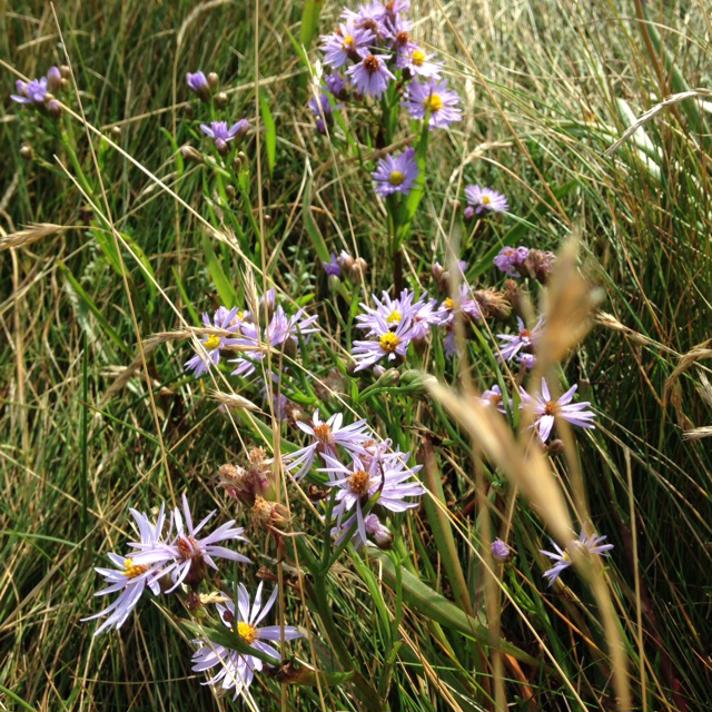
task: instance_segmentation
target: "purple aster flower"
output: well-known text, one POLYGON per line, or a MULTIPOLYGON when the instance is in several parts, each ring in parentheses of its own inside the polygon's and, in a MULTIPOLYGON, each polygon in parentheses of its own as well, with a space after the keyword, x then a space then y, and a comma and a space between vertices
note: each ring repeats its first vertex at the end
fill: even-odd
POLYGON ((410 338, 414 340, 420 340, 426 337, 431 327, 440 323, 441 319, 436 300, 429 300, 426 295, 415 301, 413 292, 404 288, 397 299, 392 299, 387 292, 383 292, 381 298, 373 297, 376 307, 372 308, 365 304, 360 305, 365 313, 357 315, 356 319, 358 328, 366 330, 368 336, 379 335, 380 324, 384 321, 394 330, 402 321, 410 321, 411 329, 410 338))
MULTIPOLYGON (((260 337, 260 327, 253 323, 246 323, 241 326, 241 337, 236 340, 236 344, 242 348, 245 355, 231 361, 237 365, 232 374, 236 375, 247 376, 252 374, 255 370, 255 363, 264 360, 267 349, 276 349, 284 351, 290 351, 298 345, 298 338, 319 331, 317 314, 309 317, 304 309, 299 309, 293 316, 287 316, 280 304, 275 310, 269 323, 264 331, 264 338, 260 337)), ((274 293, 272 289, 261 299, 260 308, 271 309, 274 304, 274 293), (271 292, 271 306, 269 301, 271 292)))
POLYGON ((496 538, 492 541, 491 548, 491 552, 494 559, 498 561, 505 561, 511 556, 511 549, 501 538, 496 538))
POLYGON ((321 470, 329 475, 331 481, 326 483, 337 490, 336 501, 333 512, 337 526, 342 531, 356 524, 356 532, 355 537, 360 544, 365 544, 367 540, 363 508, 375 494, 379 506, 397 513, 418 506, 419 502, 410 498, 419 498, 425 491, 422 485, 414 477, 422 466, 408 467, 407 462, 409 454, 398 452, 387 452, 374 457, 353 456, 348 467, 329 455, 323 456, 327 466, 321 470), (344 522, 344 516, 352 513, 352 509, 356 511, 344 522))
POLYGON ((339 277, 341 274, 341 267, 334 253, 331 253, 329 262, 322 262, 322 266, 327 276, 334 276, 339 277))
MULTIPOLYGON (((257 626, 271 610, 277 598, 278 588, 274 589, 268 601, 262 606, 262 595, 263 583, 261 582, 256 591, 254 601, 250 602, 249 594, 242 583, 238 584, 237 601, 227 600, 224 605, 217 604, 218 613, 223 624, 237 634, 243 643, 279 661, 282 657, 273 643, 294 640, 303 636, 299 629, 293 626, 257 626)), ((218 670, 205 684, 221 687, 224 691, 234 689, 234 699, 246 692, 254 678, 254 673, 262 670, 263 662, 260 658, 231 649, 211 641, 195 640, 198 648, 192 657, 193 672, 203 672, 219 666, 218 670)))
POLYGON ((509 206, 506 196, 492 189, 475 185, 467 185, 464 190, 468 204, 474 208, 476 214, 482 214, 488 212, 506 212, 509 206))
MULTIPOLYGON (((227 347, 237 344, 239 340, 235 338, 231 338, 216 334, 211 334, 202 338, 200 342, 202 346, 192 358, 185 363, 185 368, 193 373, 195 377, 199 377, 208 372, 211 367, 217 366, 220 360, 220 350, 227 347)), ((216 310, 212 321, 207 313, 203 313, 202 318, 203 323, 206 328, 222 329, 233 334, 239 327, 239 321, 236 308, 229 310, 222 306, 216 310)))
POLYGON ((237 137, 245 134, 249 128, 249 122, 245 119, 241 119, 228 128, 227 122, 223 121, 213 121, 210 125, 202 124, 200 126, 202 132, 214 141, 216 148, 220 154, 225 154, 229 149, 229 143, 237 137))
POLYGON ((404 359, 410 342, 413 338, 410 320, 403 319, 398 322, 395 329, 379 315, 376 315, 374 321, 373 340, 354 340, 353 345, 352 356, 356 364, 355 373, 377 364, 384 356, 388 361, 393 361, 399 357, 404 359))
POLYGON ((110 628, 119 629, 135 607, 147 587, 157 596, 160 592, 159 580, 166 571, 164 558, 153 556, 150 551, 161 544, 162 531, 165 523, 164 509, 162 505, 156 521, 152 523, 146 515, 134 509, 129 509, 139 532, 139 541, 128 544, 139 552, 126 557, 113 553, 108 554, 109 559, 115 568, 98 568, 94 569, 106 580, 107 587, 97 592, 94 596, 103 596, 114 593, 120 594, 111 604, 100 612, 82 619, 86 621, 102 617, 107 618, 94 632, 95 636, 110 628), (145 549, 149 553, 142 553, 145 549))
POLYGON ((502 414, 506 414, 505 405, 505 395, 503 394, 499 385, 495 384, 490 388, 484 391, 480 397, 480 402, 487 407, 493 407, 502 414))
POLYGON ((480 306, 476 299, 472 296, 472 292, 469 284, 462 282, 459 287, 457 298, 447 297, 442 301, 439 311, 439 324, 442 326, 451 326, 456 313, 461 312, 474 320, 482 320, 482 311, 480 306))
POLYGON ((556 418, 560 418, 575 426, 588 429, 596 428, 593 422, 595 414, 590 408, 590 402, 571 403, 578 386, 574 385, 557 400, 553 400, 546 380, 542 377, 541 386, 541 391, 532 396, 520 387, 521 402, 520 407, 524 410, 531 407, 535 416, 535 421, 533 425, 543 444, 547 441, 552 431, 556 418))
POLYGON ((393 534, 386 526, 382 524, 378 516, 373 513, 369 513, 364 519, 365 531, 373 540, 380 549, 390 549, 393 541, 393 534))
POLYGON ((540 552, 555 562, 553 567, 545 571, 543 575, 547 580, 549 587, 553 584, 563 571, 570 567, 572 563, 569 550, 574 547, 578 547, 582 551, 589 555, 607 555, 610 550, 615 547, 611 544, 603 544, 608 537, 595 535, 588 536, 582 531, 577 539, 570 542, 566 549, 562 549, 557 543, 551 540, 551 542, 555 550, 554 552, 544 550, 540 550, 540 552))
POLYGON ((17 94, 11 94, 11 98, 14 102, 22 104, 32 104, 38 106, 43 106, 48 97, 48 81, 46 76, 41 78, 30 80, 28 83, 21 80, 16 80, 16 86, 17 94))
POLYGON ((442 63, 432 61, 423 49, 414 44, 410 43, 402 50, 398 54, 396 60, 396 67, 408 70, 411 76, 420 76, 426 78, 439 78, 442 70, 442 63))
MULTIPOLYGON (((200 342, 202 346, 193 357, 185 363, 185 368, 193 373, 195 377, 200 377, 212 367, 217 366, 220 360, 220 350, 238 343, 238 339, 231 338, 216 334, 211 334, 202 338, 200 342)), ((239 321, 236 308, 229 310, 222 306, 216 310, 212 321, 207 313, 203 313, 202 318, 203 324, 207 328, 221 329, 233 333, 239 328, 239 321)))
POLYGON ((375 40, 375 35, 371 30, 357 26, 353 19, 348 18, 345 23, 340 23, 337 31, 320 37, 321 43, 320 48, 324 54, 324 62, 332 68, 337 69, 350 61, 360 61, 359 50, 368 46, 375 40))
POLYGON ((403 104, 412 118, 422 120, 429 116, 429 129, 446 128, 453 123, 460 121, 462 115, 459 103, 459 96, 453 91, 449 89, 446 80, 438 80, 431 78, 428 82, 422 83, 415 80, 409 84, 406 98, 403 104))
POLYGON ((400 153, 388 155, 378 161, 376 170, 372 174, 375 184, 375 189, 377 194, 384 197, 397 193, 408 195, 419 173, 414 149, 410 147, 400 153))
POLYGON ((215 559, 222 559, 244 563, 251 563, 247 557, 221 545, 222 541, 247 541, 242 527, 234 527, 234 520, 230 520, 219 526, 210 534, 199 537, 200 532, 216 513, 215 509, 194 526, 191 512, 185 493, 182 494, 182 511, 177 507, 173 510, 171 530, 175 529, 175 536, 170 544, 160 543, 154 547, 141 547, 142 552, 163 562, 172 562, 163 569, 163 574, 170 572, 173 580, 173 585, 167 592, 171 592, 186 580, 190 583, 199 582, 204 576, 204 564, 218 571, 215 559))
POLYGON ((348 22, 352 22, 354 26, 362 30, 370 31, 375 39, 382 40, 389 36, 389 29, 386 21, 388 18, 386 9, 383 3, 377 0, 360 5, 356 11, 345 9, 341 15, 348 22))
POLYGON ((494 264, 499 270, 512 277, 518 277, 522 274, 520 268, 522 268, 529 254, 529 249, 522 246, 514 248, 505 245, 494 259, 494 264))
POLYGON ((500 361, 509 361, 513 359, 522 352, 533 348, 536 340, 543 327, 543 317, 539 318, 534 327, 530 331, 521 318, 517 317, 517 334, 514 335, 501 333, 496 335, 500 342, 497 357, 500 361))
POLYGON ((314 413, 311 424, 297 421, 297 427, 309 436, 310 442, 305 446, 283 457, 287 470, 291 472, 296 471, 293 476, 297 480, 302 478, 311 468, 318 453, 323 459, 325 455, 336 457, 339 446, 352 455, 363 453, 365 444, 371 439, 364 418, 349 425, 343 425, 343 413, 335 413, 325 421, 321 421, 318 408, 314 413))
POLYGON ((387 67, 386 62, 391 55, 374 55, 365 50, 359 52, 362 61, 353 65, 347 70, 347 74, 351 79, 357 92, 364 96, 379 98, 384 94, 387 89, 389 81, 396 78, 387 67))
POLYGON ((186 75, 186 82, 189 89, 203 99, 209 96, 210 92, 210 86, 207 77, 202 71, 199 70, 193 73, 189 72, 186 75))

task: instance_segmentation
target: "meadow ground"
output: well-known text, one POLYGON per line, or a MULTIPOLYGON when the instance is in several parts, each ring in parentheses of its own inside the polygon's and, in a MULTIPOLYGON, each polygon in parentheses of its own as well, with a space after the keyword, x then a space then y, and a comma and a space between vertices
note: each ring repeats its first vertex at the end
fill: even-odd
POLYGON ((344 6, 340 2, 114 1, 25 2, 3 3, 0 21, 2 92, 0 199, 0 549, 0 708, 11 710, 522 710, 702 711, 710 708, 712 357, 712 177, 712 5, 705 0, 593 2, 480 0, 411 2, 409 34, 437 59, 462 114, 429 132, 425 124, 448 109, 442 86, 418 98, 413 87, 429 86, 421 58, 378 29, 348 25, 364 54, 345 49, 350 88, 309 110, 330 70, 318 37, 334 31, 344 6), (135 536, 130 506, 156 519, 162 501, 171 511, 185 492, 195 517, 219 510, 200 535, 180 537, 181 520, 171 513, 152 561, 114 559, 123 595, 151 583, 121 627, 93 636, 103 619, 81 622, 108 603, 95 597, 111 551, 125 556, 135 536), (253 597, 259 580, 279 597, 260 625, 279 625, 273 647, 250 656, 259 629, 249 612, 217 619, 215 602, 235 595, 240 582, 253 597), (263 666, 236 701, 193 669, 198 638, 233 684, 263 666), (227 532, 225 546, 253 560, 243 565, 212 549, 220 574, 207 567, 204 533, 232 518, 245 529, 246 543, 227 532), (373 62, 392 63, 383 98, 356 97, 360 71, 376 76, 373 62), (200 123, 246 118, 250 126, 223 145, 201 132, 200 123), (406 300, 383 307, 365 330, 358 318, 385 291, 395 298, 403 287, 423 301, 414 312, 406 300), (367 421, 332 443, 313 415, 367 421), (506 196, 509 208, 502 213, 465 187, 489 186, 506 196), (52 98, 14 82, 44 76, 53 64, 64 69, 49 79, 52 98), (199 69, 219 74, 219 83, 190 92, 184 75, 199 69), (300 480, 291 453, 311 444, 315 461, 300 480), (223 306, 241 311, 202 330, 201 314, 223 306), (413 146, 413 163, 395 168, 382 159, 413 146), (520 386, 536 397, 544 376, 554 392, 531 408, 520 386), (208 351, 221 362, 199 378, 184 363, 202 369, 208 351), (522 349, 507 360, 501 333, 511 334, 522 349), (576 383, 574 404, 556 405, 556 397, 576 383), (594 551, 593 533, 606 537, 613 549, 594 551), (519 334, 518 315, 535 335, 519 334))

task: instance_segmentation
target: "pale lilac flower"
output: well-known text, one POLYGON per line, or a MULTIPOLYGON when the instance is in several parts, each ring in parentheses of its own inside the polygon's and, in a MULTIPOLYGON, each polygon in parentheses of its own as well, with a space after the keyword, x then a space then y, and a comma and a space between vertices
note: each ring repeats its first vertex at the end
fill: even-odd
POLYGON ((322 266, 327 276, 334 276, 339 277, 341 274, 341 267, 334 253, 331 253, 329 262, 322 262, 322 266))
POLYGON ((577 539, 570 542, 566 549, 562 549, 557 543, 551 540, 551 542, 555 550, 554 552, 544 550, 540 550, 540 552, 555 562, 553 567, 545 571, 543 575, 547 580, 549 586, 551 586, 561 574, 565 570, 571 566, 572 562, 569 549, 573 547, 578 547, 589 555, 607 555, 610 550, 615 547, 611 544, 603 544, 608 536, 599 536, 594 534, 588 537, 583 530, 577 539))
POLYGON ((293 475, 297 480, 304 476, 311 468, 318 454, 324 459, 325 454, 336 458, 338 446, 352 455, 364 453, 364 445, 371 439, 364 418, 348 425, 343 425, 343 413, 335 413, 325 421, 321 421, 318 408, 314 413, 310 424, 298 421, 296 426, 310 437, 310 443, 296 451, 283 456, 283 460, 286 464, 286 469, 291 472, 296 471, 293 475))
MULTIPOLYGON (((259 583, 253 603, 243 583, 238 584, 237 606, 233 600, 228 600, 224 604, 217 604, 218 613, 223 624, 234 632, 243 643, 275 659, 275 665, 281 658, 280 653, 273 644, 283 641, 290 641, 303 637, 303 633, 296 627, 275 625, 267 626, 258 626, 274 606, 278 592, 276 586, 267 602, 262 606, 262 595, 263 583, 259 583)), ((218 671, 209 678, 206 684, 220 687, 225 690, 234 690, 234 699, 247 690, 254 678, 254 673, 262 670, 264 663, 260 658, 231 649, 211 641, 195 640, 198 648, 192 657, 193 672, 203 672, 219 666, 218 671)))
POLYGON ((455 315, 458 311, 463 313, 474 320, 482 320, 482 311, 479 304, 472 295, 471 287, 466 283, 462 282, 459 287, 457 298, 448 297, 444 299, 439 308, 439 322, 441 326, 450 326, 454 320, 455 315))
POLYGON ((16 80, 16 86, 17 94, 11 94, 11 98, 14 102, 22 104, 33 104, 37 106, 43 106, 48 96, 47 77, 30 80, 28 83, 21 80, 16 80))
POLYGON ((408 195, 419 173, 414 149, 410 147, 400 153, 388 155, 379 160, 376 169, 372 174, 377 194, 384 197, 397 193, 408 195))
POLYGON ((502 414, 506 414, 505 405, 505 395, 503 394, 499 385, 495 384, 490 388, 484 391, 480 397, 481 404, 489 407, 493 407, 502 414))
POLYGON ((521 269, 529 254, 529 249, 522 246, 514 248, 505 245, 494 259, 494 265, 501 271, 510 276, 515 277, 521 276, 521 269))
MULTIPOLYGON (((195 377, 200 377, 212 367, 217 366, 220 360, 220 350, 238 343, 238 339, 215 334, 210 334, 201 339, 202 348, 198 349, 195 355, 185 363, 185 368, 193 373, 195 377)), ((205 327, 224 330, 233 334, 239 327, 238 313, 236 308, 229 310, 221 305, 215 312, 212 322, 207 312, 202 314, 202 320, 205 327)))
POLYGON ((223 121, 214 121, 209 124, 201 124, 200 127, 202 132, 214 141, 217 150, 221 153, 226 153, 229 149, 229 143, 237 137, 245 134, 249 128, 249 122, 245 119, 241 119, 228 128, 227 122, 223 121))
POLYGON ((230 520, 217 527, 210 535, 198 536, 206 525, 216 513, 215 509, 194 526, 191 512, 185 493, 182 494, 182 511, 177 507, 173 510, 171 530, 175 530, 175 536, 170 544, 159 544, 151 549, 142 548, 148 556, 153 552, 157 557, 161 556, 172 559, 172 563, 164 569, 163 573, 171 573, 174 585, 166 592, 171 592, 185 580, 200 579, 203 574, 203 563, 215 570, 219 569, 214 559, 223 559, 243 563, 251 563, 247 557, 221 545, 222 542, 231 541, 247 542, 243 527, 234 527, 234 520, 230 520))
POLYGON ((414 44, 409 44, 397 55, 396 64, 398 68, 408 70, 411 76, 420 76, 426 78, 439 78, 442 70, 442 64, 438 62, 434 62, 423 49, 414 44))
POLYGON ((324 63, 333 68, 337 69, 345 64, 350 60, 359 61, 359 50, 368 46, 374 41, 376 35, 369 29, 357 27, 353 19, 347 19, 346 23, 340 23, 337 31, 320 37, 321 43, 320 48, 324 54, 324 63))
POLYGON ((374 35, 373 40, 377 39, 382 40, 389 36, 389 31, 386 21, 388 19, 386 9, 383 3, 378 0, 374 0, 359 6, 357 10, 353 11, 347 8, 343 11, 342 16, 348 22, 352 22, 354 26, 363 30, 369 31, 374 35))
POLYGON ((477 214, 482 214, 488 212, 506 212, 508 209, 508 202, 506 196, 492 189, 475 185, 467 185, 464 190, 468 205, 472 206, 477 214))
POLYGON ((337 490, 333 512, 337 526, 342 531, 356 525, 355 537, 359 543, 365 544, 367 539, 363 507, 376 495, 378 505, 393 512, 402 512, 419 505, 418 498, 425 492, 424 488, 414 477, 422 466, 408 467, 407 462, 409 455, 401 452, 390 452, 377 457, 363 458, 358 455, 354 455, 348 467, 329 455, 323 457, 328 466, 320 470, 329 474, 330 480, 327 484, 337 490), (344 516, 349 514, 355 510, 345 523, 344 516))
POLYGON ((534 327, 530 330, 521 318, 517 317, 517 334, 507 334, 501 333, 496 335, 500 342, 497 357, 499 361, 510 361, 524 351, 531 349, 535 346, 536 339, 543 328, 543 317, 539 318, 534 327))
POLYGON ((391 55, 374 55, 365 50, 359 52, 361 61, 353 65, 347 70, 347 74, 351 79, 356 91, 362 95, 380 98, 387 90, 389 81, 396 78, 385 64, 391 55))
POLYGON ((210 88, 208 80, 203 71, 199 70, 193 73, 189 72, 186 75, 186 82, 189 89, 202 98, 207 97, 210 92, 210 88))
POLYGON ((403 104, 412 118, 422 120, 429 116, 429 129, 446 128, 453 123, 460 121, 462 116, 459 96, 453 91, 449 89, 446 80, 431 79, 424 83, 414 81, 409 84, 406 98, 403 104))
POLYGON ((376 315, 374 321, 373 340, 354 340, 353 345, 352 356, 356 364, 355 372, 365 369, 377 363, 384 357, 389 361, 395 361, 398 357, 405 358, 409 344, 413 337, 410 320, 400 320, 394 330, 380 315, 376 315))
POLYGON ((162 543, 162 532, 165 521, 164 509, 162 505, 156 521, 152 523, 146 515, 134 509, 129 509, 139 532, 139 542, 129 542, 129 546, 138 551, 125 557, 114 553, 107 554, 109 559, 115 568, 98 568, 94 569, 106 580, 107 587, 97 592, 94 596, 103 596, 114 593, 120 594, 106 609, 80 620, 87 621, 102 617, 107 619, 95 630, 94 635, 98 635, 108 628, 119 629, 127 619, 147 587, 157 596, 160 592, 159 579, 164 575, 169 558, 161 555, 156 556, 153 550, 162 543))
MULTIPOLYGON (((293 315, 288 317, 280 304, 275 310, 261 338, 260 327, 253 323, 244 323, 241 328, 241 336, 236 340, 236 344, 243 347, 243 355, 231 362, 237 364, 232 375, 250 376, 255 370, 255 363, 263 360, 268 349, 277 349, 286 351, 296 347, 298 343, 298 337, 302 337, 319 331, 317 314, 309 317, 304 309, 300 309, 293 315)), ((274 293, 271 289, 262 299, 260 303, 261 310, 273 308, 274 302, 274 293), (270 306, 270 292, 272 301, 270 306)))
POLYGON ((523 410, 531 407, 535 416, 535 421, 533 425, 543 444, 547 441, 552 431, 556 418, 560 418, 575 426, 588 429, 596 428, 593 422, 595 414, 590 408, 590 402, 571 403, 578 386, 574 385, 557 399, 553 400, 546 380, 542 377, 541 390, 532 397, 526 390, 520 388, 521 401, 520 406, 523 410))
POLYGON ((503 540, 498 537, 491 542, 491 552, 494 559, 498 561, 505 561, 511 556, 511 549, 503 540))

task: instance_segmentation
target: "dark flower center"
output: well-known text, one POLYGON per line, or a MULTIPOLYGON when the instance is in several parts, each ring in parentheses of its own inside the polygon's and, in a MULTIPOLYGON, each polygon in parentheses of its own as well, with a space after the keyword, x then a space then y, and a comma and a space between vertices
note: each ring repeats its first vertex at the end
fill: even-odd
POLYGON ((348 482, 349 487, 353 493, 359 496, 362 496, 368 493, 368 489, 370 484, 370 477, 366 471, 362 470, 357 470, 349 477, 348 482))
POLYGON ((366 70, 370 73, 374 73, 378 71, 380 67, 379 59, 373 55, 368 55, 363 61, 364 66, 366 70))

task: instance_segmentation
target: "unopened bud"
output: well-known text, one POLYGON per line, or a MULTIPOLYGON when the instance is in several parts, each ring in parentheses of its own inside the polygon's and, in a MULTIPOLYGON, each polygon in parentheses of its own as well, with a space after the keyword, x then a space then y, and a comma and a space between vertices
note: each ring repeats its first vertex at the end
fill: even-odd
POLYGON ((512 553, 510 548, 501 538, 496 538, 491 544, 491 552, 494 559, 498 561, 505 561, 509 559, 512 553))
POLYGON ((182 157, 186 160, 193 161, 198 163, 203 161, 203 157, 199 150, 192 146, 188 144, 184 144, 180 149, 182 157))
POLYGON ((69 66, 65 64, 66 65, 60 65, 59 69, 60 73, 63 78, 67 79, 71 77, 71 70, 69 66))
POLYGON ((391 549, 393 542, 393 535, 390 530, 381 523, 377 515, 371 513, 364 518, 364 523, 367 534, 371 536, 375 544, 382 549, 391 549))
POLYGON ((46 107, 48 113, 54 117, 58 117, 61 113, 61 106, 58 100, 52 98, 47 102, 46 107))
POLYGON ((110 131, 111 135, 115 138, 117 139, 121 137, 121 128, 118 126, 113 126, 110 131))
POLYGON ((546 449, 549 454, 560 454, 564 452, 564 445, 562 440, 558 439, 554 439, 547 445, 546 449))
POLYGON ((218 108, 222 108, 226 106, 229 100, 228 95, 224 92, 220 92, 215 95, 215 104, 218 108))
POLYGON ((57 92, 61 87, 62 79, 62 75, 60 70, 57 66, 53 66, 48 70, 47 77, 47 90, 53 93, 57 92))
POLYGON ((360 280, 364 278, 368 270, 368 264, 364 258, 359 257, 354 260, 354 262, 350 272, 351 278, 355 280, 360 280))
POLYGON ((226 193, 230 199, 235 199, 237 192, 235 188, 232 184, 227 184, 225 188, 226 193))
POLYGON ((26 160, 31 160, 33 157, 33 150, 31 145, 27 143, 23 143, 20 148, 19 152, 21 157, 26 160))
POLYGON ((207 76, 207 82, 210 88, 214 90, 218 87, 219 83, 219 75, 215 72, 210 72, 207 76))

